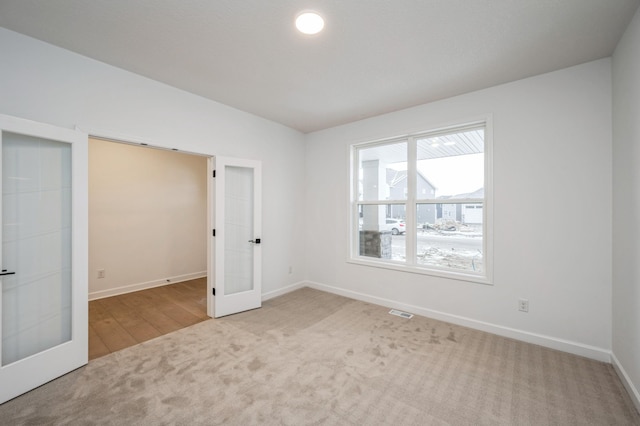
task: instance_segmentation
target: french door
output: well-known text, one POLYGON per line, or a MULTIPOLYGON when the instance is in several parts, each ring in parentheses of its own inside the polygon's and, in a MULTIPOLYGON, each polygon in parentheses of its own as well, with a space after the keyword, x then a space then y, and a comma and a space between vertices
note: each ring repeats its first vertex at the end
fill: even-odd
POLYGON ((213 272, 209 274, 208 290, 209 294, 208 307, 208 314, 213 317, 219 317, 261 307, 261 252, 262 248, 261 231, 261 163, 257 161, 231 158, 215 157, 210 162, 212 179, 210 199, 216 204, 209 209, 212 213, 210 220, 212 230, 209 257, 210 265, 214 265, 213 272))
POLYGON ((87 277, 87 135, 71 130, 0 115, 1 172, 0 176, 2 191, 0 215, 1 219, 0 280, 0 404, 58 377, 87 363, 88 352, 87 277))

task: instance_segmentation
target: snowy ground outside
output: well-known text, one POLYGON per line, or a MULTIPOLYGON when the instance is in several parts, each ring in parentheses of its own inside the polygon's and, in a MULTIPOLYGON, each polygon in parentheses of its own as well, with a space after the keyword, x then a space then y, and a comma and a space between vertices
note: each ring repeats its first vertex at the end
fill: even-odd
MULTIPOLYGON (((418 229, 417 234, 417 264, 427 266, 437 266, 473 272, 483 272, 483 244, 481 231, 474 229, 468 229, 464 231, 441 231, 430 229, 418 229)), ((403 234, 392 236, 392 260, 406 261, 406 238, 403 234)))

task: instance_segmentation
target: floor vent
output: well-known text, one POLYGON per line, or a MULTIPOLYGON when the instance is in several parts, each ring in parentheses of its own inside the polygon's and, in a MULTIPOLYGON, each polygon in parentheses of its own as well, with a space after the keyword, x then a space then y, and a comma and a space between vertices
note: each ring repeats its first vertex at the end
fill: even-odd
POLYGON ((390 314, 402 317, 408 319, 412 318, 413 316, 413 314, 412 314, 394 309, 393 309, 389 311, 389 315, 390 314))

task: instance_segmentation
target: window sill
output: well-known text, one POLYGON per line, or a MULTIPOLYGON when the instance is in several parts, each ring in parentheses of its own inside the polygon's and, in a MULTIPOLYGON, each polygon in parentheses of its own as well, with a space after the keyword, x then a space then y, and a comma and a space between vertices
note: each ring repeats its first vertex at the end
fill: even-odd
POLYGON ((377 268, 388 269, 401 272, 409 273, 432 276, 443 278, 476 283, 487 285, 493 285, 492 281, 486 276, 484 276, 448 270, 431 269, 415 266, 411 266, 391 261, 370 260, 360 257, 358 258, 348 258, 347 263, 377 268))

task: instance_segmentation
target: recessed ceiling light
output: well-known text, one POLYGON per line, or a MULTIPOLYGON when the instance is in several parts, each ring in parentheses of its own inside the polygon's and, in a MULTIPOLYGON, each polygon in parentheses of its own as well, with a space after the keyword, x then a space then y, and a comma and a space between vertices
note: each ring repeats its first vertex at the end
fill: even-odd
POLYGON ((299 14, 295 21, 296 27, 299 31, 305 34, 311 35, 319 33, 323 29, 324 25, 324 21, 321 16, 314 12, 304 12, 299 14))

